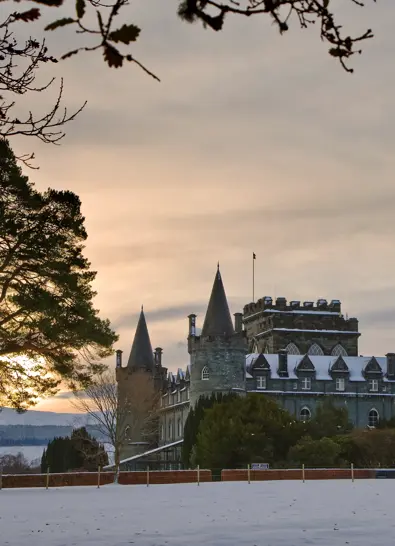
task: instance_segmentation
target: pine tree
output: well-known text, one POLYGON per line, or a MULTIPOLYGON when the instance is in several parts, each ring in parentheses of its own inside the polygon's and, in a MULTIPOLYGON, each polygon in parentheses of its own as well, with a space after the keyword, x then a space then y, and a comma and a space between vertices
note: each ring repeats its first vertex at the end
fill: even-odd
POLYGON ((184 436, 182 450, 182 460, 185 468, 189 468, 192 464, 191 457, 193 448, 196 444, 200 425, 204 417, 206 410, 213 407, 215 403, 220 403, 234 399, 237 395, 233 393, 224 394, 221 392, 219 393, 212 393, 209 397, 205 396, 201 396, 196 403, 194 408, 191 408, 186 421, 184 429, 184 436))
POLYGON ((49 466, 51 472, 62 473, 75 470, 96 471, 99 466, 104 466, 109 463, 108 456, 103 445, 98 442, 97 439, 88 433, 85 427, 82 427, 73 431, 70 437, 57 437, 50 441, 46 449, 43 453, 41 463, 41 472, 46 473, 49 466))
POLYGON ((87 237, 79 198, 71 192, 48 189, 44 194, 37 191, 27 177, 23 176, 8 142, 0 138, 0 385, 0 405, 12 406, 18 409, 25 409, 35 403, 40 396, 53 393, 60 379, 68 381, 72 386, 76 382, 86 383, 94 374, 103 369, 100 361, 112 353, 113 343, 118 339, 107 320, 101 320, 93 306, 94 293, 92 286, 96 273, 90 270, 90 264, 83 254, 83 244, 87 237))

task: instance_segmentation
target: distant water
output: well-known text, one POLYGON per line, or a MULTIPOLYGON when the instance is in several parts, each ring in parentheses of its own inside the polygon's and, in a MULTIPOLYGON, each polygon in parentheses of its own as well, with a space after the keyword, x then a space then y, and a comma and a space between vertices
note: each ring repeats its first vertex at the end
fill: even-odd
POLYGON ((30 464, 35 461, 41 462, 42 454, 46 446, 39 446, 35 445, 33 446, 0 446, 0 456, 7 454, 16 455, 21 451, 30 464))
MULTIPOLYGON (((41 462, 41 458, 44 450, 47 446, 32 446, 0 446, 0 456, 7 454, 15 455, 21 452, 25 457, 29 463, 36 463, 39 465, 41 462)), ((111 445, 105 443, 105 448, 108 454, 110 464, 113 460, 112 453, 113 449, 111 445)))

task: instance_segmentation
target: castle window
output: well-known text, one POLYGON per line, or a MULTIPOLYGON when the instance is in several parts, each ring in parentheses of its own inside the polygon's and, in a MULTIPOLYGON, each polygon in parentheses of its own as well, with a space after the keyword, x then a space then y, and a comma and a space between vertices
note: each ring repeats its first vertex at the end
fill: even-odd
POLYGON ((369 411, 368 420, 368 425, 371 427, 375 427, 378 425, 379 421, 379 414, 377 410, 373 408, 369 411))
POLYGON ((311 378, 309 377, 303 377, 301 381, 301 386, 302 390, 311 390, 311 378))
POLYGON ((161 428, 161 440, 164 440, 164 426, 162 423, 161 428))
POLYGON ((177 403, 179 403, 181 398, 181 394, 179 390, 177 390, 177 403))
POLYGON ((257 379, 257 389, 262 390, 267 388, 267 380, 266 376, 259 376, 255 379, 257 379))
POLYGON ((187 391, 187 400, 191 399, 190 398, 190 390, 188 386, 187 391))
POLYGON ((369 391, 372 392, 378 392, 379 388, 379 383, 377 379, 370 379, 369 382, 369 391))
POLYGON ((345 389, 345 379, 343 378, 336 378, 336 391, 344 391, 345 389))
POLYGON ((210 376, 208 367, 206 365, 202 370, 201 375, 201 379, 204 380, 209 380, 209 376, 210 376))
POLYGON ((347 351, 346 350, 341 344, 337 344, 332 350, 331 355, 334 356, 340 356, 347 357, 348 355, 347 351))
POLYGON ((308 350, 307 354, 314 356, 324 355, 323 351, 319 345, 315 343, 313 344, 312 344, 308 350))
POLYGON ((288 354, 293 355, 299 355, 300 353, 299 349, 298 348, 295 344, 291 342, 285 348, 285 350, 288 354))
POLYGON ((311 412, 309 408, 307 407, 303 407, 300 412, 300 420, 304 422, 309 421, 311 418, 311 412))
POLYGON ((126 426, 125 429, 124 433, 124 437, 127 441, 129 438, 129 436, 130 426, 126 426))
POLYGON ((168 427, 168 436, 171 441, 173 434, 173 429, 172 422, 169 422, 168 427))

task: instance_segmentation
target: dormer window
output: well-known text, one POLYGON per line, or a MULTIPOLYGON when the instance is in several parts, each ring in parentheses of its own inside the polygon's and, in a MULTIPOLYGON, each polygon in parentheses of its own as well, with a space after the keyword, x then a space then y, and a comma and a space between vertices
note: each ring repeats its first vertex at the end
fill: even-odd
POLYGON ((336 383, 336 391, 345 391, 345 379, 343 378, 336 378, 335 385, 336 383))
POLYGON ((181 398, 181 395, 180 390, 177 390, 177 403, 179 403, 181 398))
POLYGON ((311 378, 309 377, 303 377, 301 380, 301 386, 302 390, 311 390, 311 378))
POLYGON ((267 388, 267 380, 266 376, 260 376, 256 378, 257 380, 257 389, 259 390, 263 390, 267 388))
POLYGON ((376 379, 370 379, 368 383, 369 385, 369 392, 378 392, 379 390, 379 381, 376 379))
POLYGON ((201 378, 203 380, 209 380, 209 376, 210 376, 208 367, 206 366, 202 369, 201 378))

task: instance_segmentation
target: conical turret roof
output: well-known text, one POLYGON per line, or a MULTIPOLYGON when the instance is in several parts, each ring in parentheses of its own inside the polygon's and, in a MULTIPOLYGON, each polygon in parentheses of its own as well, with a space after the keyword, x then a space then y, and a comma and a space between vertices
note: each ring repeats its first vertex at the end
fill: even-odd
POLYGON ((201 334, 203 337, 210 336, 230 336, 234 334, 234 329, 224 288, 220 271, 218 266, 210 298, 201 334))
POLYGON ((147 326, 144 313, 142 307, 135 335, 127 365, 128 368, 137 369, 154 370, 154 361, 153 352, 147 326))

